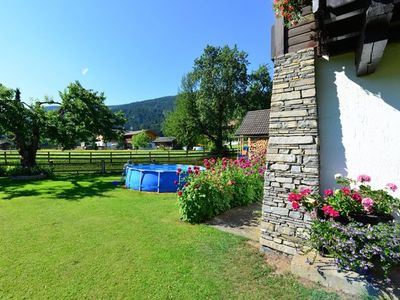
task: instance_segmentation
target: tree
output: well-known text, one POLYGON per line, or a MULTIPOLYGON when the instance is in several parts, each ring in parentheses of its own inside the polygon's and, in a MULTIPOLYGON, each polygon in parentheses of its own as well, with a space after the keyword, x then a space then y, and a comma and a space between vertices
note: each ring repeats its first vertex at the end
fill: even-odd
POLYGON ((223 151, 223 142, 233 135, 235 128, 248 110, 260 109, 269 107, 269 99, 271 91, 271 80, 267 68, 264 64, 257 70, 248 75, 247 70, 248 62, 246 53, 236 48, 207 46, 201 56, 195 60, 193 70, 183 78, 181 91, 179 92, 175 109, 166 119, 163 126, 163 131, 177 137, 178 141, 184 140, 187 142, 194 141, 203 135, 213 142, 217 151, 223 151))
POLYGON ((272 87, 272 83, 268 69, 267 65, 263 64, 257 70, 253 71, 249 76, 249 83, 247 95, 247 111, 252 110, 257 110, 261 109, 270 108, 271 101, 272 87))
POLYGON ((10 134, 15 142, 21 158, 21 166, 30 168, 36 165, 36 154, 39 147, 40 139, 50 139, 61 145, 65 148, 70 148, 79 140, 95 139, 99 135, 108 138, 115 136, 124 123, 124 119, 120 113, 114 114, 105 106, 104 102, 105 98, 103 94, 99 94, 90 90, 86 90, 77 82, 69 85, 66 91, 60 94, 62 102, 58 103, 48 98, 43 101, 35 101, 31 104, 27 104, 21 100, 21 95, 19 90, 12 90, 0 84, 0 130, 10 134), (59 110, 51 111, 46 111, 43 107, 44 104, 60 104, 59 110))
POLYGON ((41 105, 43 103, 36 101, 31 106, 21 101, 20 93, 19 89, 13 90, 6 87, 0 84, 0 130, 10 134, 14 141, 21 157, 21 165, 25 167, 31 167, 35 165, 35 160, 40 138, 41 130, 45 125, 47 119, 46 114, 41 105))
POLYGON ((143 131, 133 137, 132 140, 132 144, 135 148, 136 149, 143 148, 147 146, 151 141, 150 137, 143 131))
POLYGON ((83 88, 79 82, 73 82, 64 91, 59 93, 61 100, 61 104, 58 110, 49 113, 51 121, 49 128, 49 135, 52 139, 57 141, 63 149, 73 149, 78 141, 85 141, 94 144, 97 137, 101 135, 105 142, 118 137, 122 132, 122 127, 125 122, 124 114, 120 112, 113 113, 104 103, 106 98, 103 93, 99 93, 95 91, 83 88))
POLYGON ((182 80, 181 89, 176 101, 175 110, 168 113, 162 125, 162 130, 165 135, 176 137, 179 143, 189 149, 196 145, 198 142, 201 132, 198 127, 197 118, 196 99, 194 93, 194 81, 190 74, 186 74, 182 80))

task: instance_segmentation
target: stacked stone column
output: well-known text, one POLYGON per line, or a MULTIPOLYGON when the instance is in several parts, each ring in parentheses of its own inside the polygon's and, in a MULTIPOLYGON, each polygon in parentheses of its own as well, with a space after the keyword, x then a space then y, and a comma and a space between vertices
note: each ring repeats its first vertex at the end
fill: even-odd
POLYGON ((294 211, 287 199, 288 193, 294 189, 310 188, 318 192, 319 187, 319 152, 315 71, 315 56, 313 47, 293 53, 289 53, 275 58, 274 63, 275 64, 269 128, 269 140, 267 154, 267 171, 265 177, 265 182, 260 242, 263 251, 267 251, 271 249, 291 255, 295 254, 298 249, 308 237, 308 229, 310 225, 310 217, 302 211, 294 211))

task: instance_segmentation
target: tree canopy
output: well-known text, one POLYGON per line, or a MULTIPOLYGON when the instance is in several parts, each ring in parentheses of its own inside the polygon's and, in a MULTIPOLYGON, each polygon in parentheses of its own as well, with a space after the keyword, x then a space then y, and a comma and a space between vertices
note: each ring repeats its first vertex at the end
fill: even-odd
POLYGON ((51 99, 47 98, 43 101, 34 100, 32 104, 27 104, 21 100, 21 94, 18 89, 14 90, 8 88, 0 84, 0 131, 8 134, 15 142, 21 157, 21 164, 25 167, 33 167, 36 163, 36 154, 39 147, 39 141, 42 139, 50 139, 66 149, 73 148, 78 141, 94 141, 97 136, 101 135, 106 139, 110 139, 118 135, 118 131, 123 125, 125 121, 121 113, 113 113, 104 103, 105 98, 104 94, 84 89, 78 81, 69 85, 66 90, 60 93, 61 102, 59 108, 53 111, 46 111, 43 107, 44 104, 55 104, 56 102, 51 99))
POLYGON ((151 141, 150 137, 146 134, 147 133, 143 131, 133 137, 132 140, 132 145, 133 145, 135 149, 144 148, 148 145, 151 141))
POLYGON ((51 121, 49 125, 50 126, 49 137, 58 142, 63 149, 70 149, 74 147, 78 141, 85 141, 90 143, 94 143, 97 137, 101 135, 104 141, 112 139, 116 139, 118 134, 122 129, 125 119, 121 112, 113 113, 104 103, 106 97, 101 93, 83 88, 79 82, 73 82, 65 90, 59 93, 61 101, 61 104, 58 110, 49 113, 51 121))
POLYGON ((214 143, 215 147, 220 152, 223 148, 223 142, 231 136, 245 114, 249 110, 269 108, 271 89, 271 80, 266 65, 261 65, 259 69, 248 74, 247 66, 248 66, 247 54, 236 47, 231 48, 227 46, 221 47, 207 46, 201 56, 195 60, 193 70, 183 78, 181 90, 178 95, 175 110, 167 115, 163 125, 163 130, 166 134, 176 136, 179 143, 190 146, 201 136, 205 136, 214 143))

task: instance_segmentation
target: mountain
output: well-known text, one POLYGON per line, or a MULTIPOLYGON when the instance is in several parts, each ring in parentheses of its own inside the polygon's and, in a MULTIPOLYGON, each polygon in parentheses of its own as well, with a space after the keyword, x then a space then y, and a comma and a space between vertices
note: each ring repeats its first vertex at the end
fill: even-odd
POLYGON ((141 101, 137 102, 133 102, 128 104, 118 105, 109 106, 112 111, 121 111, 125 114, 127 121, 125 127, 128 130, 151 129, 159 133, 161 132, 161 125, 165 117, 168 112, 173 110, 175 103, 176 96, 168 96, 154 99, 141 101))
MULTIPOLYGON (((130 130, 150 129, 155 131, 160 134, 161 130, 161 125, 165 117, 168 112, 173 110, 174 108, 176 96, 168 96, 164 97, 158 98, 153 99, 134 102, 128 104, 116 105, 108 106, 113 112, 120 111, 124 112, 127 121, 125 125, 125 129, 130 130)), ((46 106, 45 110, 49 111, 53 111, 58 109, 58 105, 52 105, 50 106, 46 106)))

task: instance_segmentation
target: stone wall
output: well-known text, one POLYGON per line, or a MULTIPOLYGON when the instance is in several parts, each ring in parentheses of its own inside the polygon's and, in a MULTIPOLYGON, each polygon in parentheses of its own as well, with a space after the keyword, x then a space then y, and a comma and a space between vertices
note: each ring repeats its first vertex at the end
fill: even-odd
POLYGON ((267 171, 265 177, 265 184, 260 243, 263 251, 276 250, 291 255, 295 254, 297 249, 308 236, 308 228, 310 224, 310 217, 301 211, 295 211, 291 209, 291 204, 287 201, 288 193, 294 189, 310 188, 316 191, 319 189, 319 151, 316 95, 315 80, 315 56, 313 47, 298 52, 286 54, 275 58, 275 63, 269 132, 270 136, 267 153, 267 171))

